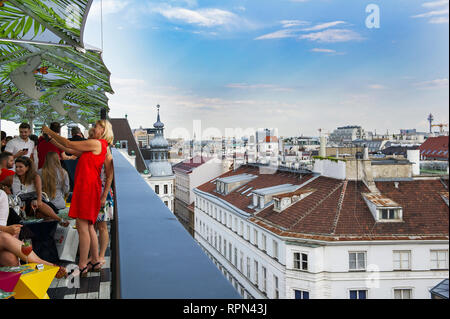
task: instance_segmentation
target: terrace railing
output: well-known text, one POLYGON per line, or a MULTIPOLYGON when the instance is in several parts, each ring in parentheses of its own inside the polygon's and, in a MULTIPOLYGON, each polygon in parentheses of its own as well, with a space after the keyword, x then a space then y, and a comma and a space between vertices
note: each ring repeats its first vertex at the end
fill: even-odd
POLYGON ((141 299, 241 299, 240 295, 203 251, 196 241, 192 238, 169 209, 130 163, 123 156, 119 151, 113 149, 114 164, 115 218, 111 226, 111 240, 112 298, 141 299))

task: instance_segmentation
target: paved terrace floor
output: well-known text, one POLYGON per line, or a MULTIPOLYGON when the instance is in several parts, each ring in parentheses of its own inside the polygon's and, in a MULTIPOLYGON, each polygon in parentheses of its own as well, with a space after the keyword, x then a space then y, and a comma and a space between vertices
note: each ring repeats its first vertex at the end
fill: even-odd
MULTIPOLYGON (((89 272, 88 277, 84 278, 80 278, 80 283, 79 288, 68 288, 69 279, 54 279, 47 292, 51 300, 52 299, 111 299, 111 272, 110 261, 111 253, 110 242, 105 255, 106 262, 103 266, 101 272, 89 272)), ((66 267, 71 263, 60 263, 66 267)), ((108 229, 110 232, 110 228, 108 224, 108 229)), ((76 261, 78 263, 78 256, 76 261)))

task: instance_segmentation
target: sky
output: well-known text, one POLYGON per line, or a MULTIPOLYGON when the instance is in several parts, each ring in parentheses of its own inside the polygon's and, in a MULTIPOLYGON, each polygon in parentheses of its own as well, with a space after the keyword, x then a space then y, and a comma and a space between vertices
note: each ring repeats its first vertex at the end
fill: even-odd
POLYGON ((132 128, 151 127, 156 120, 156 104, 161 105, 161 120, 166 124, 166 136, 173 137, 181 132, 192 134, 194 126, 201 132, 208 128, 218 136, 225 135, 227 129, 276 128, 280 136, 318 135, 318 128, 331 133, 337 126, 360 125, 367 131, 398 133, 400 129, 415 128, 419 131, 428 131, 427 115, 432 112, 436 123, 448 123, 449 77, 449 0, 232 0, 222 1, 200 0, 102 0, 102 20, 99 0, 94 0, 86 26, 84 42, 102 48, 105 64, 112 73, 111 82, 115 95, 109 95, 110 118, 127 116, 132 128), (101 33, 103 21, 103 44, 101 33))

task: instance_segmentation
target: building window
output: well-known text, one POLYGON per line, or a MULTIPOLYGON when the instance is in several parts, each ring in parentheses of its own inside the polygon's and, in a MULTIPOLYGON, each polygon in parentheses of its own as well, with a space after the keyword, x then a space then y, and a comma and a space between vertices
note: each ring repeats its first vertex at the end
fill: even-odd
POLYGON ((412 299, 412 289, 394 289, 394 299, 412 299))
POLYGON ((223 211, 219 210, 219 220, 222 224, 223 223, 222 216, 222 212, 223 211))
POLYGON ((279 288, 278 277, 274 275, 273 277, 274 279, 274 299, 279 299, 279 288))
POLYGON ((247 278, 249 278, 250 280, 251 276, 251 270, 250 257, 247 257, 247 278))
POLYGON ((256 246, 258 246, 258 232, 255 228, 254 231, 254 243, 252 243, 256 246))
POLYGON ((217 250, 217 233, 218 232, 214 231, 214 246, 217 250))
POLYGON ((448 269, 448 250, 431 250, 431 269, 448 269))
POLYGON ((349 270, 365 270, 366 268, 366 252, 349 252, 349 270))
POLYGON ((235 216, 234 220, 233 231, 237 232, 238 230, 237 219, 235 216))
POLYGON ((265 294, 266 293, 267 285, 267 271, 266 267, 262 266, 262 290, 265 294))
POLYGON ((350 299, 367 299, 367 290, 350 290, 350 299))
POLYGON ((309 292, 307 291, 298 290, 294 290, 295 295, 295 299, 309 299, 309 292))
POLYGON ((229 246, 229 257, 228 258, 231 263, 232 259, 232 244, 230 241, 229 246))
POLYGON ((221 254, 222 250, 222 238, 220 234, 219 236, 219 251, 221 254))
POLYGON ((155 193, 159 195, 159 185, 155 185, 155 193))
POLYGON ((247 234, 246 240, 250 241, 250 227, 251 226, 247 225, 247 231, 246 236, 247 234))
POLYGON ((261 238, 262 237, 261 243, 262 247, 261 248, 263 252, 264 250, 264 253, 267 249, 266 245, 267 243, 267 238, 265 234, 262 234, 261 238))
POLYGON ((278 241, 277 243, 274 239, 273 241, 273 259, 274 257, 277 261, 279 257, 278 246, 278 241))
POLYGON ((393 252, 394 264, 394 270, 409 270, 411 269, 410 256, 411 252, 409 251, 395 251, 393 252))
POLYGON ((255 284, 257 287, 259 282, 258 277, 258 263, 255 259, 254 263, 255 273, 255 284))
POLYGON ((238 252, 236 246, 234 249, 234 264, 237 269, 237 262, 238 252))
POLYGON ((383 220, 395 220, 400 219, 400 213, 399 215, 400 210, 398 209, 380 209, 380 219, 383 220))
POLYGON ((168 201, 164 201, 164 203, 168 208, 168 201))
POLYGON ((223 252, 223 254, 226 258, 227 252, 227 241, 224 237, 223 252))
POLYGON ((244 265, 243 267, 244 259, 244 255, 242 251, 240 251, 240 267, 239 267, 242 274, 243 272, 243 271, 244 265))
POLYGON ((305 253, 294 253, 294 269, 297 269, 307 271, 308 269, 308 255, 305 253))
POLYGON ((214 219, 217 219, 217 209, 215 206, 214 211, 214 219))
POLYGON ((228 216, 228 225, 227 226, 231 228, 232 228, 232 217, 230 213, 228 216))
POLYGON ((243 232, 244 226, 243 221, 240 221, 240 225, 239 234, 241 236, 243 236, 243 232))
POLYGON ((168 194, 168 185, 164 185, 164 194, 168 194))

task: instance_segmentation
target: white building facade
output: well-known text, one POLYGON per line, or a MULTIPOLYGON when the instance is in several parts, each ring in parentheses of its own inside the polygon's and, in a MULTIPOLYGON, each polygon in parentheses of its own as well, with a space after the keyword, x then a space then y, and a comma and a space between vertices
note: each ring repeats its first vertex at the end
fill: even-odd
MULTIPOLYGON (((261 211, 254 214, 242 207, 252 207, 252 202, 258 204, 258 200, 251 200, 256 187, 245 192, 248 187, 241 185, 229 193, 234 198, 229 200, 214 190, 206 191, 207 185, 195 189, 195 239, 244 298, 297 299, 390 299, 399 298, 430 299, 429 290, 448 276, 448 253, 449 247, 448 232, 441 237, 411 236, 386 236, 367 241, 363 236, 350 236, 340 240, 338 236, 319 236, 297 232, 289 231, 258 215, 270 208, 270 203, 261 211), (236 193, 240 193, 239 203, 247 197, 249 206, 235 205, 236 193)), ((312 178, 310 185, 324 183, 331 179, 325 178, 312 178)), ((250 181, 246 186, 251 186, 254 181, 250 181)), ((277 214, 276 209, 269 214, 277 214)), ((265 176, 261 174, 256 180, 265 176)), ((348 223, 355 223, 354 219, 348 223)))

